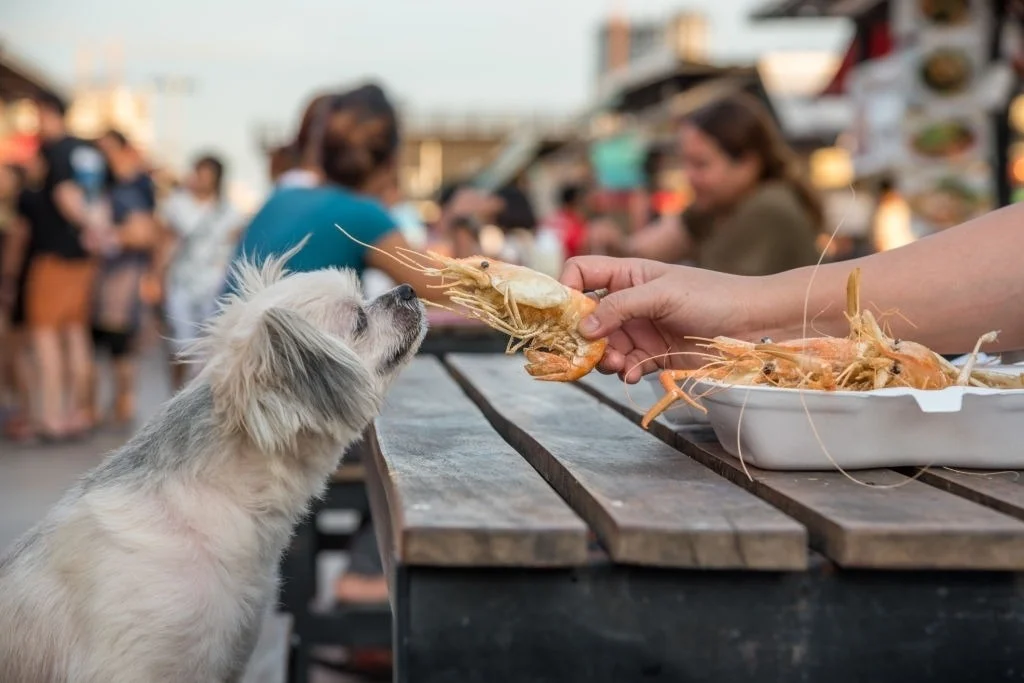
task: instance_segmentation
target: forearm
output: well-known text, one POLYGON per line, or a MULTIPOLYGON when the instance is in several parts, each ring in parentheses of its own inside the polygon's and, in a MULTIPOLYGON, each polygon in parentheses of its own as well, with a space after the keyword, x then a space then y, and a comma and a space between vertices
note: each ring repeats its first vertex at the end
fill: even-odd
POLYGON ((177 251, 179 241, 175 233, 166 226, 160 224, 158 234, 159 238, 153 256, 153 272, 162 280, 165 278, 168 271, 177 251))
POLYGON ((751 334, 756 327, 775 340, 804 336, 845 335, 849 328, 845 318, 847 277, 855 267, 861 270, 861 305, 877 313, 894 313, 885 319, 895 337, 921 342, 939 353, 959 353, 969 351, 979 336, 993 330, 1000 330, 998 342, 986 348, 997 351, 1024 348, 1024 232, 1019 228, 1024 219, 1024 206, 1011 206, 898 249, 854 260, 791 271, 764 279, 760 301, 751 302, 751 334))
POLYGON ((78 228, 84 227, 88 220, 87 205, 85 199, 85 195, 79 187, 70 181, 66 181, 54 188, 54 201, 58 210, 65 219, 78 228))

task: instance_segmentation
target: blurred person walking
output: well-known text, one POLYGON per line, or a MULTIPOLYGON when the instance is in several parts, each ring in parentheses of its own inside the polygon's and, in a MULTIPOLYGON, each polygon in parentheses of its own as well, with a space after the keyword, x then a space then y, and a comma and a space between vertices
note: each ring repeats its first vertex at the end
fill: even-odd
POLYGON ((587 230, 586 207, 587 191, 584 186, 576 184, 570 184, 560 188, 558 200, 558 208, 548 220, 545 225, 554 231, 560 239, 565 257, 569 258, 583 254, 586 244, 587 230))
POLYGON ((673 262, 689 260, 706 269, 742 275, 766 275, 817 263, 820 253, 815 243, 824 225, 823 203, 803 175, 796 158, 762 104, 749 95, 735 95, 710 104, 685 118, 680 127, 679 139, 683 165, 695 198, 683 214, 669 214, 629 237, 605 223, 592 226, 590 238, 595 252, 673 262))
POLYGON ((20 166, 4 165, 0 167, 0 411, 0 425, 6 430, 13 428, 15 437, 18 429, 27 419, 28 415, 22 380, 24 369, 18 367, 20 362, 24 362, 21 328, 23 324, 23 309, 20 305, 20 292, 23 282, 22 274, 28 249, 28 230, 23 218, 18 213, 26 176, 20 166))
POLYGON ((94 425, 105 423, 118 428, 131 427, 135 416, 135 369, 136 343, 143 315, 142 286, 143 279, 150 266, 159 235, 155 219, 156 198, 153 181, 145 171, 142 158, 121 132, 110 130, 96 143, 106 158, 111 174, 109 193, 113 227, 108 244, 99 262, 92 320, 92 338, 95 350, 108 353, 112 364, 114 384, 114 404, 110 414, 97 407, 99 389, 97 372, 93 374, 91 412, 94 425))
POLYGON ((187 382, 189 366, 178 357, 184 346, 198 336, 203 322, 215 311, 217 298, 224 284, 227 267, 243 226, 243 217, 224 196, 225 164, 217 155, 208 154, 199 157, 194 163, 192 172, 184 188, 171 195, 162 207, 161 218, 167 229, 157 264, 157 275, 164 284, 164 317, 172 347, 170 356, 172 388, 178 390, 187 382))
POLYGON ((101 192, 106 172, 103 156, 93 145, 68 134, 65 125, 66 106, 60 97, 46 92, 37 98, 41 151, 48 167, 35 217, 31 224, 32 256, 26 282, 25 317, 32 341, 40 392, 40 415, 38 436, 44 440, 59 440, 81 436, 89 431, 91 424, 89 411, 91 386, 92 347, 89 326, 95 267, 91 250, 96 248, 106 228, 101 192))

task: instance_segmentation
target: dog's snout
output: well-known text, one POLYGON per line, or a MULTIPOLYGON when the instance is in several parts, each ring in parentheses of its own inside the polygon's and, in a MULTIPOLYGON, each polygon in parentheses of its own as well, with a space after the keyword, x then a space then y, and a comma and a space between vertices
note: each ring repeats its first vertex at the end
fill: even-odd
POLYGON ((408 284, 402 284, 396 288, 396 293, 399 299, 407 302, 416 298, 415 290, 408 284))

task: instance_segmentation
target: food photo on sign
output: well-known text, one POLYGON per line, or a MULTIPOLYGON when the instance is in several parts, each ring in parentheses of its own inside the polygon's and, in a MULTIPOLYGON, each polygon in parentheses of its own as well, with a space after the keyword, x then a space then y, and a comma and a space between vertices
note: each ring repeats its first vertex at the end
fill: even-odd
POLYGON ((960 166, 921 168, 901 174, 899 190, 906 199, 912 212, 912 223, 916 237, 922 237, 935 231, 951 227, 986 213, 994 207, 994 181, 990 169, 984 163, 960 166))
POLYGON ((956 160, 970 154, 984 145, 979 145, 979 138, 981 134, 981 127, 978 122, 964 116, 948 116, 934 119, 911 120, 908 135, 908 144, 912 153, 926 160, 956 160))

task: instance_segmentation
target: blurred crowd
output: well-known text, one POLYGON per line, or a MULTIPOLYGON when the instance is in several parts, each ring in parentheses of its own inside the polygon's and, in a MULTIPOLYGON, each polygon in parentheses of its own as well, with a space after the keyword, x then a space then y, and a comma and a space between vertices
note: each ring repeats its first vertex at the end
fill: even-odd
POLYGON ((101 428, 130 429, 135 418, 136 358, 145 322, 155 319, 168 342, 171 380, 176 389, 185 382, 187 366, 177 360, 177 351, 194 336, 203 318, 211 312, 243 223, 241 217, 223 197, 224 163, 213 154, 200 157, 185 182, 163 187, 143 156, 122 133, 112 129, 93 141, 69 136, 65 125, 66 105, 58 96, 44 93, 37 98, 39 146, 34 158, 24 166, 5 166, 0 183, 0 329, 4 436, 11 440, 51 442, 82 438, 101 428))
MULTIPOLYGON (((269 153, 270 194, 253 217, 240 214, 225 197, 225 163, 214 154, 198 155, 188 176, 175 183, 158 176, 128 138, 112 129, 94 141, 70 137, 65 126, 65 103, 49 93, 38 97, 40 147, 30 163, 0 169, 0 341, 3 350, 0 377, 4 433, 9 439, 47 441, 80 438, 99 428, 129 428, 135 416, 135 365, 142 332, 151 321, 166 341, 169 375, 175 389, 190 377, 182 353, 232 284, 227 276, 232 259, 242 254, 258 259, 308 241, 289 263, 294 270, 347 266, 359 273, 370 296, 398 282, 409 282, 425 297, 433 296, 424 274, 388 256, 403 248, 428 249, 457 258, 481 254, 557 275, 566 258, 583 254, 604 254, 691 263, 709 269, 749 275, 770 274, 817 262, 830 229, 822 202, 767 111, 756 98, 736 95, 717 100, 679 120, 674 143, 649 148, 643 166, 644 185, 626 195, 603 192, 591 173, 558 186, 551 215, 537 215, 524 173, 497 187, 483 187, 469 179, 443 187, 436 199, 437 214, 427 223, 402 195, 398 169, 400 121, 385 91, 376 84, 319 93, 307 103, 288 142, 269 153), (668 166, 682 171, 691 195, 685 204, 664 191, 659 180, 668 166)), ((830 259, 864 254, 864 247, 847 244, 826 254, 830 259)))

